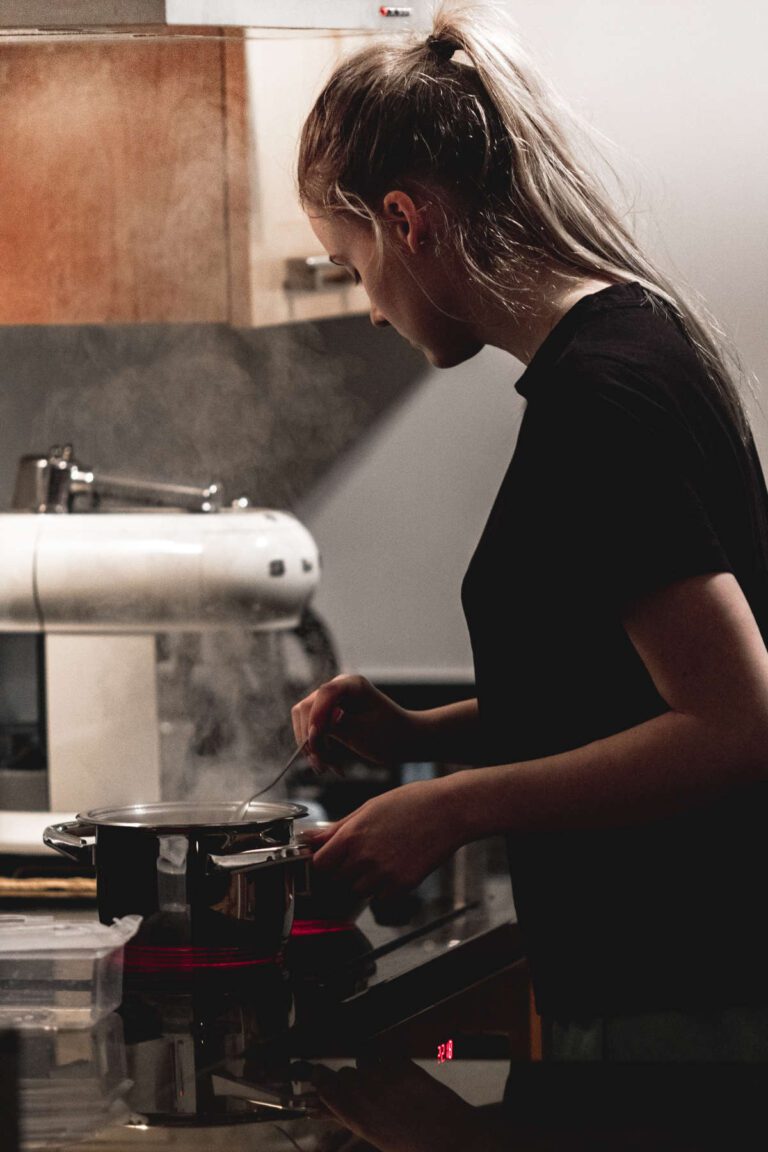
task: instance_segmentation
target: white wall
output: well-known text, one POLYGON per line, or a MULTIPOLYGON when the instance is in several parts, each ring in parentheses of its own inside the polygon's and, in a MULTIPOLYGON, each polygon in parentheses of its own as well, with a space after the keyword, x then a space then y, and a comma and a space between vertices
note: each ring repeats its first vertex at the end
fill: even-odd
MULTIPOLYGON (((756 0, 519 0, 510 6, 533 53, 569 102, 621 149, 610 158, 634 193, 636 225, 663 263, 699 291, 737 341, 747 366, 768 383, 768 155, 764 123, 768 103, 767 8, 756 0)), ((300 511, 317 537, 325 561, 324 581, 316 604, 332 624, 346 667, 375 676, 470 677, 471 660, 458 598, 461 578, 510 455, 521 410, 513 385, 520 365, 492 349, 447 374, 424 367, 422 383, 359 450, 327 478, 300 511)), ((757 413, 755 431, 764 461, 768 461, 768 427, 757 413)))
POLYGON ((323 482, 297 512, 317 537, 323 561, 323 578, 315 603, 331 625, 345 667, 378 678, 472 679, 471 658, 459 600, 461 580, 514 447, 523 402, 512 386, 522 367, 499 350, 485 349, 477 358, 447 373, 425 368, 422 380, 388 419, 379 423, 373 435, 323 482))

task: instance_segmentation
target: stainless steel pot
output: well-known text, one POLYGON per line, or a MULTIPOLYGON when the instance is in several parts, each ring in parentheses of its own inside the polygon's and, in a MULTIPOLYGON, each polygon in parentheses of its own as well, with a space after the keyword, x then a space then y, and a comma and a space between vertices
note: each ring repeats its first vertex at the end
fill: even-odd
POLYGON ((144 918, 133 945, 160 947, 179 946, 208 949, 235 948, 253 957, 272 957, 280 953, 290 932, 294 914, 294 875, 312 851, 294 837, 293 821, 307 813, 302 805, 287 803, 261 803, 250 806, 247 820, 238 819, 241 801, 160 803, 86 812, 73 821, 48 827, 42 838, 47 845, 82 864, 96 865, 98 914, 103 923, 133 912, 144 918))

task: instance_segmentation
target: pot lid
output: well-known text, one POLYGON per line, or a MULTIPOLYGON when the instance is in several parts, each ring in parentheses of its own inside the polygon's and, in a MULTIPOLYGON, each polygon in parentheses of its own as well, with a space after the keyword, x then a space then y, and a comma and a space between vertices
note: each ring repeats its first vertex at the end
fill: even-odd
POLYGON ((243 828, 269 824, 278 820, 299 818, 307 814, 306 806, 290 803, 253 803, 249 806, 247 819, 239 818, 243 802, 239 800, 223 801, 163 802, 94 810, 77 816, 79 821, 97 826, 123 827, 149 830, 172 829, 184 830, 194 827, 218 828, 236 825, 243 828))

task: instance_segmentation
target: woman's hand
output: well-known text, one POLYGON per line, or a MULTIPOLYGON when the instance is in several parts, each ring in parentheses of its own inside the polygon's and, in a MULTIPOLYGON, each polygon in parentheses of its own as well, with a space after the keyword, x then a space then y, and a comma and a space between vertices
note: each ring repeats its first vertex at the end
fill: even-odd
POLYGON ((334 870, 360 895, 387 898, 416 886, 467 840, 459 809, 451 801, 451 776, 427 781, 419 781, 395 788, 369 800, 358 809, 313 838, 315 868, 334 870))
POLYGON ((340 675, 322 685, 293 707, 291 715, 297 744, 307 743, 309 758, 317 771, 334 767, 340 759, 335 750, 339 743, 359 758, 375 764, 413 759, 419 725, 417 714, 406 711, 360 675, 340 675))

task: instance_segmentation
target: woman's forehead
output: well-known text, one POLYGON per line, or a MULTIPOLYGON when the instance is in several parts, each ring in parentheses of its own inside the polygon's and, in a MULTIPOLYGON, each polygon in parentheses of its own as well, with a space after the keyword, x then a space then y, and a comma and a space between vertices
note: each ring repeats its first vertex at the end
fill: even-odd
POLYGON ((310 223, 316 236, 332 255, 342 255, 366 236, 370 235, 370 229, 366 227, 363 221, 358 221, 351 217, 340 213, 330 213, 310 207, 307 214, 310 223))

